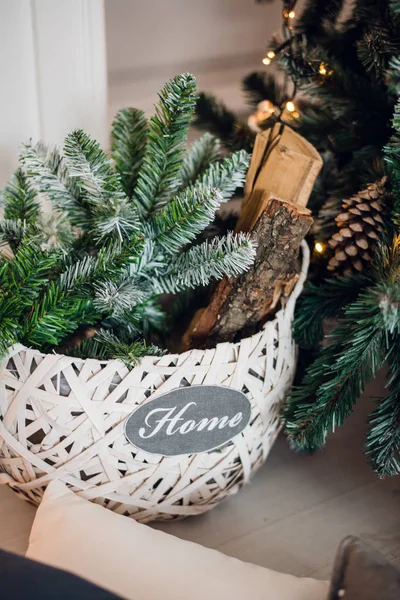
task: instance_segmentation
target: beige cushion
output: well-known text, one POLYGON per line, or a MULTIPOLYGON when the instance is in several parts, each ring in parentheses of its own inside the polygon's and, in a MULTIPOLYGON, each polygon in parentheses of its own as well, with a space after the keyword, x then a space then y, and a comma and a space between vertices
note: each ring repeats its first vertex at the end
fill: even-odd
POLYGON ((43 562, 75 573, 127 599, 142 600, 237 600, 326 600, 328 583, 310 579, 303 579, 280 573, 235 559, 193 543, 184 541, 84 500, 70 491, 61 482, 52 482, 48 487, 33 524, 27 556, 43 562))

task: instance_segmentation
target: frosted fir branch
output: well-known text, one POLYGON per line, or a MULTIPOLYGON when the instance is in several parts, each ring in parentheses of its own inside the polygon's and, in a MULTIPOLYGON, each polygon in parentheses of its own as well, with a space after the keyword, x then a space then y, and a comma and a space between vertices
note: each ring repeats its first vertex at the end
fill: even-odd
POLYGON ((76 237, 65 214, 60 211, 55 210, 48 214, 45 213, 40 216, 38 224, 38 232, 37 239, 40 246, 41 250, 61 250, 64 252, 70 252, 76 237))
POLYGON ((48 197, 55 205, 59 210, 67 212, 72 224, 84 228, 90 224, 90 216, 83 202, 79 189, 74 181, 69 175, 65 160, 55 148, 51 149, 47 148, 44 144, 39 143, 34 146, 30 143, 24 146, 20 156, 21 163, 26 171, 28 176, 39 191, 48 197))
POLYGON ((125 276, 117 282, 107 280, 95 286, 95 291, 94 306, 100 311, 113 317, 121 317, 125 312, 129 311, 136 306, 144 302, 149 296, 149 290, 143 289, 135 278, 125 276))
POLYGON ((148 131, 148 123, 143 111, 132 108, 123 108, 117 112, 112 125, 111 139, 112 145, 112 156, 114 159, 116 168, 121 177, 121 179, 125 192, 129 198, 131 197, 142 165, 146 148, 148 131))
POLYGON ((254 261, 256 250, 256 244, 249 234, 240 233, 236 234, 229 233, 226 237, 205 242, 200 245, 191 248, 174 259, 163 277, 155 281, 155 290, 159 293, 174 293, 189 288, 206 285, 213 279, 221 279, 225 276, 230 277, 236 277, 246 271, 254 261))
POLYGON ((109 241, 105 238, 117 238, 122 242, 124 238, 130 237, 133 232, 139 231, 140 227, 139 220, 136 208, 129 201, 122 188, 119 176, 111 169, 111 161, 105 154, 98 143, 92 139, 82 131, 78 130, 67 136, 64 147, 70 174, 75 177, 77 184, 90 206, 90 211, 92 222, 91 228, 97 241, 109 241))
POLYGON ((202 136, 191 145, 184 156, 179 176, 181 182, 180 187, 182 189, 194 182, 203 172, 208 166, 221 158, 221 143, 219 139, 209 133, 206 133, 202 136))
POLYGON ((168 202, 178 189, 180 184, 179 172, 189 125, 195 108, 196 98, 196 85, 195 78, 189 74, 183 74, 174 78, 163 87, 159 95, 159 101, 156 107, 156 114, 150 119, 148 142, 144 159, 134 192, 134 198, 143 219, 145 219, 168 202))
POLYGON ((78 350, 80 357, 88 358, 109 359, 117 359, 121 360, 130 368, 136 366, 144 356, 152 355, 161 356, 164 352, 156 346, 147 344, 144 340, 136 340, 132 342, 123 341, 111 332, 105 329, 100 329, 93 338, 89 339, 83 340, 79 347, 74 353, 78 350))
POLYGON ((387 396, 381 399, 377 400, 377 406, 368 419, 370 426, 367 436, 366 443, 366 453, 374 469, 380 477, 392 476, 400 474, 400 404, 399 400, 400 390, 400 361, 399 344, 400 340, 398 334, 391 339, 392 344, 388 359, 389 367, 389 373, 385 387, 389 389, 387 396))
POLYGON ((96 256, 87 255, 78 260, 74 260, 72 264, 68 264, 69 257, 65 258, 64 268, 63 272, 59 275, 57 283, 63 293, 70 291, 82 285, 88 286, 110 276, 110 271, 115 271, 113 263, 115 260, 117 252, 111 248, 106 249, 101 249, 96 256))
POLYGON ((236 152, 220 161, 212 163, 196 181, 194 186, 208 186, 218 188, 220 191, 224 200, 229 200, 237 188, 243 186, 250 160, 250 156, 245 150, 236 152))
POLYGON ((17 169, 14 173, 5 187, 2 194, 2 203, 4 207, 4 219, 11 221, 25 223, 25 225, 34 224, 40 215, 40 205, 36 192, 32 187, 22 169, 17 169))
POLYGON ((216 212, 223 200, 222 194, 216 189, 204 186, 200 186, 196 188, 189 188, 175 197, 171 202, 157 213, 148 223, 149 238, 158 245, 168 254, 175 254, 184 246, 195 238, 214 218, 216 212))
POLYGON ((105 198, 103 202, 97 204, 92 207, 92 228, 96 241, 109 243, 111 239, 117 239, 122 243, 125 239, 129 239, 133 233, 138 232, 140 227, 139 223, 138 214, 135 206, 129 202, 128 198, 105 198))
POLYGON ((13 252, 15 252, 21 243, 24 238, 27 234, 28 230, 32 230, 32 226, 27 225, 26 221, 17 220, 9 219, 3 219, 0 223, 0 246, 9 245, 13 252))
POLYGON ((96 141, 91 139, 83 130, 76 130, 66 136, 64 144, 64 152, 70 176, 75 178, 78 187, 82 190, 93 200, 100 200, 105 190, 106 185, 110 192, 114 187, 122 196, 122 191, 118 189, 118 182, 117 177, 113 171, 111 165, 112 161, 109 159, 96 141))

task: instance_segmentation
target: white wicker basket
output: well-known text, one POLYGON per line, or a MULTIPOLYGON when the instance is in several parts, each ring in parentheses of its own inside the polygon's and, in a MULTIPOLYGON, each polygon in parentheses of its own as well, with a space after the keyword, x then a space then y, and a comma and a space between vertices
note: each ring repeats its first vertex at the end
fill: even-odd
POLYGON ((53 354, 45 355, 22 346, 14 347, 0 366, 0 482, 9 484, 12 489, 29 501, 38 504, 49 481, 59 478, 79 495, 142 522, 183 517, 207 511, 227 496, 236 492, 265 461, 280 429, 279 408, 291 385, 295 369, 296 350, 291 331, 295 302, 302 289, 308 268, 309 252, 307 245, 302 243, 303 263, 300 278, 286 304, 260 332, 235 344, 220 344, 212 350, 191 350, 183 354, 158 357, 148 356, 130 372, 121 361, 84 360, 53 354), (242 390, 251 402, 252 410, 250 422, 242 432, 221 448, 188 456, 163 457, 135 449, 124 436, 124 423, 135 407, 152 397, 179 387, 183 379, 189 385, 206 385, 217 384, 242 390))

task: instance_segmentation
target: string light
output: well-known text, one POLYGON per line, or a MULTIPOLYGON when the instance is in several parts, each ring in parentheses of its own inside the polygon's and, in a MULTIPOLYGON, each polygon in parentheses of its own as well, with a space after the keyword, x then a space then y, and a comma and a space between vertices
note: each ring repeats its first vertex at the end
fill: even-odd
POLYGON ((297 109, 292 101, 288 101, 286 104, 286 109, 290 112, 292 113, 293 112, 297 109))
POLYGON ((324 245, 320 242, 316 242, 314 246, 315 251, 320 254, 324 252, 324 245))
POLYGON ((283 11, 283 15, 284 19, 294 19, 296 15, 294 10, 290 10, 292 11, 283 11))
POLYGON ((322 61, 319 67, 319 73, 324 76, 327 74, 327 70, 325 65, 322 61))
POLYGON ((262 63, 265 65, 269 65, 271 62, 271 61, 275 56, 275 52, 271 50, 267 52, 266 56, 262 59, 262 63))

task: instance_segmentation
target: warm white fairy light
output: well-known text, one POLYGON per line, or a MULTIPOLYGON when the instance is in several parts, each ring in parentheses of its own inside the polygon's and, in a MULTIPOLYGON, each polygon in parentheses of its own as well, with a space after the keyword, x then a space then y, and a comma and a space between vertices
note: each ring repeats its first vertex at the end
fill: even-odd
POLYGON ((291 10, 288 14, 288 18, 290 19, 294 19, 296 15, 294 10, 291 10))
POLYGON ((271 50, 269 51, 268 51, 266 55, 262 60, 262 61, 264 65, 268 65, 272 62, 271 61, 275 56, 275 52, 271 50))
POLYGON ((286 104, 286 108, 289 112, 293 112, 297 109, 292 101, 288 101, 286 104))
POLYGON ((315 251, 320 254, 323 253, 324 249, 324 245, 320 242, 316 242, 314 246, 315 251))

